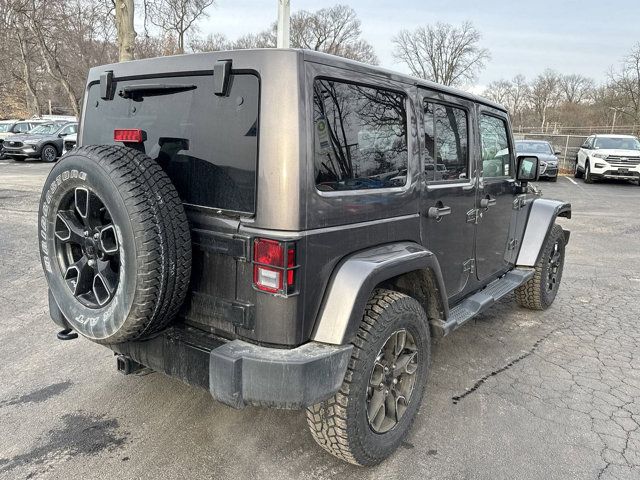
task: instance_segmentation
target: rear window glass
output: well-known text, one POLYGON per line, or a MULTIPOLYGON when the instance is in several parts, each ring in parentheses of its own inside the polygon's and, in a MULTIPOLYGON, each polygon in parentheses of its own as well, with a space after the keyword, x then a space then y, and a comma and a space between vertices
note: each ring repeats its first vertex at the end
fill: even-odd
POLYGON ((314 81, 314 117, 315 139, 314 146, 315 179, 318 190, 326 191, 355 190, 385 188, 405 185, 407 177, 407 132, 406 99, 402 93, 324 79, 314 81))
POLYGON ((424 108, 425 144, 426 148, 425 157, 425 180, 430 181, 458 180, 467 178, 468 149, 467 115, 464 110, 456 107, 432 103, 425 101, 424 108))
POLYGON ((258 121, 259 81, 257 76, 249 74, 233 74, 229 94, 224 97, 213 94, 213 75, 188 76, 125 81, 116 81, 114 100, 107 101, 100 99, 100 85, 96 84, 90 87, 82 133, 84 145, 101 144, 113 144, 114 129, 141 129, 144 133, 144 152, 161 165, 174 183, 183 202, 194 205, 246 213, 255 213, 256 176, 258 141, 258 121), (133 95, 127 95, 125 86, 138 91, 133 95), (144 90, 145 86, 161 87, 144 90))

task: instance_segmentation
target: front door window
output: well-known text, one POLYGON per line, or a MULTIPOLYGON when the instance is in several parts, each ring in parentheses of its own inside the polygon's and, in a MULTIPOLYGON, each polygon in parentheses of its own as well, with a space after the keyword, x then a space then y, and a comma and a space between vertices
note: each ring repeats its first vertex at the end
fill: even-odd
POLYGON ((493 116, 483 115, 480 121, 481 147, 482 149, 482 174, 483 178, 507 177, 511 175, 511 151, 508 138, 508 131, 507 126, 504 120, 493 116))

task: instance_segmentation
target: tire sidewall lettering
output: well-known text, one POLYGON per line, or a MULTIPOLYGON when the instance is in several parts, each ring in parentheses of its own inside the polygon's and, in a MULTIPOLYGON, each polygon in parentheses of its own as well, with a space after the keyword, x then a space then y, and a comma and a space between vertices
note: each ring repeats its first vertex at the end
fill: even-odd
POLYGON ((124 202, 117 202, 118 196, 105 188, 109 181, 107 172, 98 172, 99 166, 83 157, 65 157, 64 161, 57 164, 47 180, 39 214, 40 219, 38 223, 40 242, 40 252, 44 271, 51 289, 64 316, 74 329, 90 339, 99 340, 105 339, 116 333, 124 323, 131 308, 135 286, 136 272, 130 268, 136 265, 127 259, 136 250, 131 245, 134 240, 126 213, 124 202), (119 243, 120 266, 118 287, 111 301, 104 307, 93 309, 84 306, 74 297, 63 279, 63 273, 56 257, 55 238, 55 223, 60 200, 76 187, 84 187, 96 192, 112 215, 119 243), (63 167, 83 160, 87 167, 63 167))

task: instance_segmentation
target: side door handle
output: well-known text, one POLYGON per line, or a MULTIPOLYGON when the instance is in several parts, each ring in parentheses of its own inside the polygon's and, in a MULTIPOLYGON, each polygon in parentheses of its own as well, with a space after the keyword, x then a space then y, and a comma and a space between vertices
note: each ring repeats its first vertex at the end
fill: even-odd
POLYGON ((488 195, 486 197, 481 199, 480 202, 480 208, 485 209, 485 210, 492 206, 495 206, 497 202, 495 198, 493 198, 488 195))
POLYGON ((439 205, 429 208, 427 212, 427 216, 436 220, 437 221, 441 220, 442 217, 451 214, 451 207, 447 206, 440 206, 443 204, 439 204, 439 205))

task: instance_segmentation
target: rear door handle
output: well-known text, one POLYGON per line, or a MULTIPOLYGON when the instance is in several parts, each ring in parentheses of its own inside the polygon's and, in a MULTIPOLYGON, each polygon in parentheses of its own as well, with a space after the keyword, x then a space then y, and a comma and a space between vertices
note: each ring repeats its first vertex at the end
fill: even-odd
POLYGON ((487 209, 492 206, 495 206, 497 202, 495 198, 491 198, 488 194, 486 197, 480 200, 480 208, 485 209, 487 209))
POLYGON ((438 207, 440 206, 435 206, 429 208, 427 212, 427 216, 434 219, 438 221, 444 216, 451 214, 451 207, 447 206, 438 207))

